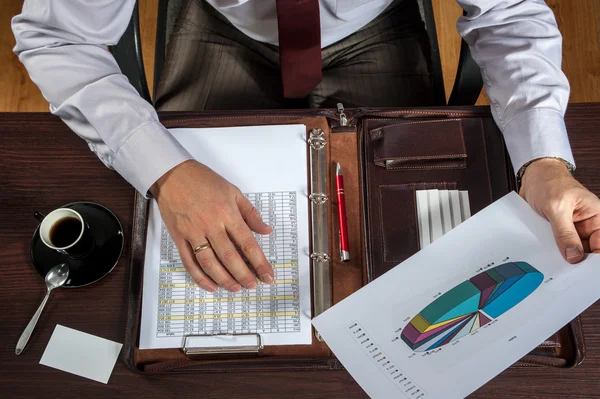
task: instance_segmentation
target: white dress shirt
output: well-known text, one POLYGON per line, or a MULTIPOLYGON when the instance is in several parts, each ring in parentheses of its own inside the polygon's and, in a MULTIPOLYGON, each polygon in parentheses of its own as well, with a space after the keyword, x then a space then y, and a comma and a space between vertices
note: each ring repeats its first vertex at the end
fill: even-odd
MULTIPOLYGON (((172 168, 191 157, 161 124, 152 105, 141 98, 123 75, 106 46, 116 44, 128 25, 135 0, 25 0, 22 13, 13 18, 12 27, 16 40, 15 52, 50 105, 50 111, 61 118, 74 132, 84 139, 105 165, 116 170, 144 196, 155 181, 172 168)), ((559 157, 574 164, 563 117, 569 96, 569 84, 561 70, 562 40, 552 10, 541 0, 457 0, 468 15, 459 19, 457 29, 470 46, 473 57, 480 67, 494 118, 504 135, 515 172, 531 160, 546 156, 559 157)), ((326 46, 342 39, 369 23, 390 4, 393 0, 320 0, 322 45, 326 46)), ((275 0, 206 0, 243 32, 256 40, 277 44, 277 29, 275 0)))

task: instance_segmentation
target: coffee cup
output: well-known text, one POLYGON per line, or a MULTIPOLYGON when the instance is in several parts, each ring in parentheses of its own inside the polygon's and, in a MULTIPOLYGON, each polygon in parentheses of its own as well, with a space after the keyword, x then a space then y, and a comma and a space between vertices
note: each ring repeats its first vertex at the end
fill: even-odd
POLYGON ((90 254, 94 246, 94 241, 90 232, 90 228, 79 212, 69 208, 59 208, 49 213, 42 221, 39 230, 41 240, 47 247, 67 256, 74 258, 82 258, 90 254))

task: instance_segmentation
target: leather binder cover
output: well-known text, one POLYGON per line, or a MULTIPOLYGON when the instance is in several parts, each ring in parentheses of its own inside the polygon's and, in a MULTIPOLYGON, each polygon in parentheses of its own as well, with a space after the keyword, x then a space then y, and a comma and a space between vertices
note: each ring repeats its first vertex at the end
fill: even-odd
MULTIPOLYGON (((139 372, 152 373, 192 370, 197 372, 224 371, 232 371, 239 372, 265 370, 341 369, 342 367, 325 343, 313 337, 311 345, 266 346, 259 354, 209 354, 194 356, 186 356, 181 349, 152 349, 140 350, 138 346, 142 303, 142 290, 148 207, 148 201, 136 192, 132 240, 132 256, 130 266, 127 321, 124 349, 125 360, 129 367, 139 372)), ((234 116, 223 113, 209 113, 193 114, 169 113, 160 115, 162 122, 167 128, 184 127, 192 128, 286 124, 305 124, 308 131, 314 128, 321 128, 328 139, 330 131, 327 118, 323 116, 312 115, 308 112, 280 111, 279 113, 250 111, 238 113, 234 116)), ((325 146, 327 160, 329 147, 325 146)), ((310 148, 307 143, 307 155, 310 148)))
MULTIPOLYGON (((329 246, 331 257, 332 304, 337 303, 418 250, 414 197, 415 188, 456 188, 469 190, 472 214, 514 188, 514 180, 502 138, 487 109, 474 107, 456 108, 443 107, 436 109, 363 109, 345 110, 350 122, 349 126, 339 126, 336 110, 262 111, 231 112, 161 113, 161 120, 168 128, 183 127, 217 127, 299 123, 311 128, 322 128, 327 138, 326 156, 330 171, 337 161, 343 166, 351 257, 350 262, 340 262, 338 253, 337 211, 335 201, 335 181, 327 175, 329 246)), ((324 343, 313 338, 312 345, 267 346, 258 354, 222 354, 188 357, 179 349, 140 350, 138 346, 141 312, 143 274, 148 204, 142 196, 136 194, 133 227, 124 358, 129 367, 140 373, 233 371, 343 369, 342 365, 324 343)), ((572 368, 583 360, 584 344, 579 317, 519 361, 516 365, 543 365, 572 368)))
MULTIPOLYGON (((377 278, 419 250, 418 222, 416 216, 416 189, 451 189, 468 190, 471 210, 474 214, 516 188, 515 179, 502 137, 487 108, 471 107, 462 109, 416 110, 406 110, 371 113, 361 118, 358 127, 360 131, 362 148, 363 191, 365 204, 368 276, 370 280, 377 278)), ((584 342, 578 317, 519 361, 517 365, 544 365, 560 367, 573 367, 583 360, 584 342)))

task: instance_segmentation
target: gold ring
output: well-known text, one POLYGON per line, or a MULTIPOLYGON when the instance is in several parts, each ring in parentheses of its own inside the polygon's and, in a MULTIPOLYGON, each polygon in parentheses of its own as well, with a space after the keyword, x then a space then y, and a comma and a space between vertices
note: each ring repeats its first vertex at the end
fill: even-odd
POLYGON ((201 251, 205 250, 211 247, 210 243, 206 243, 194 248, 194 254, 196 254, 201 251))

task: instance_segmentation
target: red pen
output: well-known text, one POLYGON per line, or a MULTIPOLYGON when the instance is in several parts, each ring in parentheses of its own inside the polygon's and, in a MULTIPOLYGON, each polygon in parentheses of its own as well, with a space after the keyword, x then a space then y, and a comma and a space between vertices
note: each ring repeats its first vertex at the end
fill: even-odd
POLYGON ((350 259, 347 225, 345 201, 344 184, 340 164, 337 162, 336 173, 336 187, 338 206, 338 212, 340 228, 339 232, 340 238, 340 257, 342 261, 349 261, 350 259))

